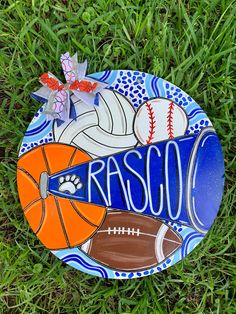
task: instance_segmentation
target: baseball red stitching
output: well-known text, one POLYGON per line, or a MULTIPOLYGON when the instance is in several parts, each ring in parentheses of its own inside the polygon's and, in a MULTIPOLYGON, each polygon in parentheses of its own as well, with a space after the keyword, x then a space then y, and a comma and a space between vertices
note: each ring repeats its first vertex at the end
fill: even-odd
POLYGON ((170 139, 172 139, 174 137, 173 128, 173 118, 174 104, 172 101, 169 105, 167 116, 167 132, 170 139))
POLYGON ((152 141, 154 137, 155 129, 156 125, 155 125, 156 123, 153 110, 151 105, 150 103, 146 103, 146 107, 148 112, 149 120, 149 132, 148 139, 146 141, 147 144, 150 144, 152 141))

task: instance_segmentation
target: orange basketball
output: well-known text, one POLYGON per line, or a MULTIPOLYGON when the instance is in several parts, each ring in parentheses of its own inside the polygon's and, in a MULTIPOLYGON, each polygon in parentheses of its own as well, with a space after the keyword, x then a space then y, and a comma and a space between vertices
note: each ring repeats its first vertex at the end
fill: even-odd
POLYGON ((52 195, 48 192, 46 199, 41 197, 39 189, 39 184, 41 173, 46 172, 50 175, 62 170, 87 161, 92 160, 88 155, 72 146, 64 144, 51 143, 40 146, 22 155, 17 164, 17 182, 20 201, 26 217, 32 229, 43 244, 48 248, 52 250, 68 248, 80 245, 93 235, 102 223, 106 213, 105 207, 88 204, 52 195))

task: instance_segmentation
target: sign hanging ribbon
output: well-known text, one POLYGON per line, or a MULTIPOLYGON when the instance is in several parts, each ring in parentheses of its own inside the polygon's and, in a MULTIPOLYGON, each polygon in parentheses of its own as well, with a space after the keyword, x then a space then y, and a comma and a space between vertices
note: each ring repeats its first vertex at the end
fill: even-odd
POLYGON ((70 119, 74 119, 76 116, 74 105, 70 97, 72 93, 80 100, 89 105, 99 105, 99 95, 98 93, 108 86, 108 84, 86 77, 87 65, 87 59, 82 63, 78 63, 77 53, 71 57, 68 51, 62 55, 60 60, 66 81, 65 85, 50 72, 42 74, 39 79, 40 83, 44 86, 32 94, 33 97, 38 100, 46 103, 44 112, 49 120, 56 120, 58 125, 70 119))

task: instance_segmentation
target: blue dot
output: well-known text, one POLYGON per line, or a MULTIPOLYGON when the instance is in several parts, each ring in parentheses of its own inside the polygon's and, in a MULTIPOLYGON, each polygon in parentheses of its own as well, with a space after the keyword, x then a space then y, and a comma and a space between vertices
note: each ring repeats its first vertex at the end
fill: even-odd
POLYGON ((115 87, 115 89, 118 89, 119 88, 119 84, 116 84, 115 87))
POLYGON ((138 85, 137 87, 140 91, 142 88, 142 86, 138 85))
POLYGON ((169 89, 169 83, 166 83, 166 88, 169 89))
POLYGON ((179 101, 179 105, 182 105, 183 102, 181 101, 179 101))
POLYGON ((139 100, 136 98, 135 98, 131 101, 136 102, 139 100))
POLYGON ((142 94, 139 93, 138 95, 141 99, 142 98, 142 94))
POLYGON ((117 80, 118 83, 121 83, 121 79, 119 77, 117 80))
POLYGON ((192 101, 192 98, 189 96, 187 97, 189 101, 192 101))
POLYGON ((43 108, 39 108, 41 109, 38 111, 42 112, 43 110, 43 108))
POLYGON ((49 139, 49 142, 52 142, 52 139, 49 139))
POLYGON ((109 87, 111 88, 109 89, 114 90, 114 87, 112 86, 109 87))
POLYGON ((177 228, 178 227, 174 226, 174 230, 177 230, 177 228))
POLYGON ((33 143, 29 146, 33 147, 33 143))
POLYGON ((134 87, 132 86, 128 89, 131 91, 133 91, 134 87))
POLYGON ((128 89, 129 87, 128 83, 127 85, 124 86, 125 89, 128 89))
POLYGON ((137 272, 137 276, 141 277, 139 276, 143 275, 139 272, 137 272))
POLYGON ((174 87, 172 85, 171 90, 174 90, 174 87))
MULTIPOLYGON (((136 94, 140 91, 136 90, 135 89, 134 94, 136 94)), ((139 95, 141 95, 140 93, 139 95)))
POLYGON ((179 94, 176 92, 172 95, 177 96, 179 94))
POLYGON ((122 277, 126 277, 126 273, 122 273, 121 275, 122 277))
POLYGON ((175 98, 175 101, 178 102, 178 98, 175 98))
POLYGON ((42 140, 41 138, 40 143, 43 143, 43 139, 42 140))
POLYGON ((171 259, 167 259, 166 262, 168 265, 171 261, 171 259))
POLYGON ((188 105, 188 102, 184 102, 183 105, 186 106, 188 105))
POLYGON ((182 93, 180 93, 179 96, 180 99, 182 97, 182 93))
POLYGON ((125 91, 124 95, 127 96, 128 96, 128 91, 125 91))
POLYGON ((203 125, 204 124, 204 120, 201 120, 200 123, 200 125, 203 125))
POLYGON ((123 76, 122 79, 125 80, 127 79, 127 76, 123 76))
POLYGON ((124 90, 120 88, 117 90, 121 93, 124 93, 124 90))
POLYGON ((127 84, 127 81, 123 80, 125 81, 122 81, 122 84, 127 84))
POLYGON ((115 275, 118 277, 121 275, 117 272, 115 272, 115 275))
POLYGON ((139 102, 140 105, 142 102, 142 100, 140 98, 138 102, 139 102))
POLYGON ((137 103, 133 105, 136 107, 140 107, 139 106, 137 103))
POLYGON ((133 98, 134 98, 134 96, 131 92, 130 94, 130 97, 133 98))
POLYGON ((145 89, 142 89, 142 94, 145 94, 145 89))
POLYGON ((25 143, 22 145, 25 147, 27 147, 27 144, 25 143))
POLYGON ((122 76, 123 75, 123 71, 120 71, 120 75, 122 76))
POLYGON ((209 121, 205 121, 205 122, 206 127, 209 123, 209 121))
POLYGON ((139 84, 136 80, 133 84, 136 86, 139 84))
POLYGON ((170 91, 167 91, 167 95, 171 94, 170 93, 170 91))
POLYGON ((127 76, 130 77, 132 76, 131 72, 127 72, 127 76))
POLYGON ((150 273, 151 275, 154 271, 152 268, 150 271, 150 273))
POLYGON ((196 130, 195 129, 194 133, 198 133, 200 131, 196 130))
POLYGON ((35 141, 34 146, 38 146, 38 142, 37 144, 35 141))
POLYGON ((25 150, 25 148, 22 148, 21 151, 24 152, 25 150))
POLYGON ((143 275, 144 274, 145 275, 149 274, 149 271, 144 271, 143 275))
POLYGON ((198 127, 198 124, 195 124, 195 129, 199 128, 198 127))
POLYGON ((184 229, 180 228, 179 227, 178 232, 180 232, 184 229))
POLYGON ((157 267, 157 270, 160 271, 163 269, 161 267, 157 267))
POLYGON ((144 73, 142 73, 142 77, 145 77, 147 75, 144 73))
POLYGON ((193 130, 194 130, 194 127, 191 126, 190 129, 193 130))
POLYGON ((37 113, 36 112, 35 117, 38 117, 39 115, 39 113, 37 113))
POLYGON ((45 139, 45 143, 48 143, 48 141, 49 140, 45 139))
POLYGON ((181 89, 177 88, 176 90, 177 92, 181 92, 181 89))
POLYGON ((147 98, 146 96, 142 99, 147 100, 148 100, 148 96, 147 98))
POLYGON ((136 71, 135 70, 134 75, 139 75, 139 73, 140 72, 136 71))
POLYGON ((163 264, 163 268, 166 268, 167 266, 164 262, 163 264))
POLYGON ((186 98, 185 97, 181 98, 184 100, 182 101, 186 101, 186 98))
POLYGON ((135 274, 131 273, 128 275, 128 278, 132 278, 134 275, 135 274))
POLYGON ((167 95, 168 98, 173 98, 173 96, 171 95, 167 95))
POLYGON ((132 80, 130 79, 126 80, 129 82, 127 83, 132 83, 132 80))

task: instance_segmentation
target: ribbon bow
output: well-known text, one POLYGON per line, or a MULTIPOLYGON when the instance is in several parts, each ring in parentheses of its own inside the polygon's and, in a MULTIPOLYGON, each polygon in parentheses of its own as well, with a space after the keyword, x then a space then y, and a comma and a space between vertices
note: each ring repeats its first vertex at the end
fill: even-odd
POLYGON ((99 105, 99 94, 108 84, 86 77, 87 63, 87 59, 82 63, 78 63, 77 58, 77 52, 72 58, 68 52, 62 55, 60 60, 66 81, 65 85, 50 72, 42 74, 39 79, 40 83, 44 86, 32 94, 34 98, 40 101, 47 102, 44 111, 49 120, 56 120, 58 125, 70 119, 74 119, 76 116, 74 105, 70 97, 72 93, 79 99, 89 105, 99 105))

